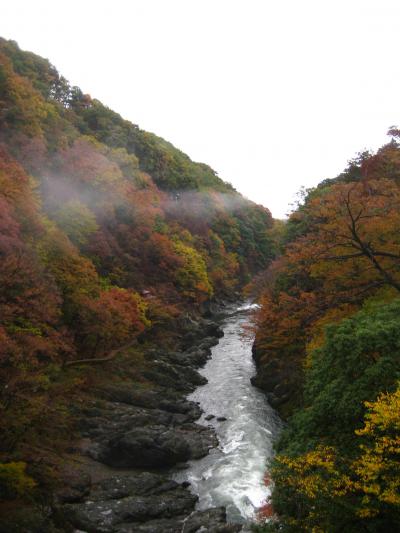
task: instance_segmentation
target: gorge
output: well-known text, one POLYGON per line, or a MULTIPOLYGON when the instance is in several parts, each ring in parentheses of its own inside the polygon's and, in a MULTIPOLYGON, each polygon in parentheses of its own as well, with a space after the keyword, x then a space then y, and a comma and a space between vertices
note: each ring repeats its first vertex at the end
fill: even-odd
POLYGON ((245 304, 239 307, 230 306, 231 312, 222 322, 224 336, 216 346, 212 348, 212 356, 200 373, 209 381, 189 395, 189 400, 197 402, 203 411, 198 423, 214 427, 220 443, 217 448, 211 450, 209 455, 197 461, 191 461, 190 468, 177 475, 175 479, 190 482, 191 490, 199 497, 198 508, 202 510, 212 507, 226 506, 228 522, 250 522, 256 520, 257 511, 265 504, 271 493, 264 481, 267 461, 272 457, 272 446, 277 437, 280 427, 279 419, 267 402, 264 394, 252 386, 250 380, 255 371, 251 351, 252 339, 243 337, 243 326, 248 325, 248 315, 254 305, 245 304))
POLYGON ((206 164, 195 162, 169 142, 128 121, 68 81, 46 59, 20 49, 15 41, 0 40, 0 533, 232 533, 251 529, 261 533, 384 533, 400 529, 400 303, 400 129, 389 128, 390 141, 375 153, 361 152, 342 173, 306 191, 286 222, 273 219, 268 209, 245 198, 206 164))

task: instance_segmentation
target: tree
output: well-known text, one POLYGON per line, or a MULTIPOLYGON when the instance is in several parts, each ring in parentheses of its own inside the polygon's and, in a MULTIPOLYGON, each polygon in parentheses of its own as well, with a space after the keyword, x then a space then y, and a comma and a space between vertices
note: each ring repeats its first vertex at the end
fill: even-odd
POLYGON ((212 295, 213 289, 209 281, 207 273, 206 264, 201 254, 191 247, 177 240, 174 244, 174 250, 178 256, 182 259, 182 266, 175 271, 175 281, 178 286, 182 290, 184 295, 188 296, 196 301, 202 302, 212 295))
POLYGON ((400 322, 400 299, 389 304, 371 305, 337 325, 328 326, 324 345, 313 352, 306 374, 304 405, 291 418, 277 446, 278 455, 273 463, 272 476, 275 484, 272 501, 284 524, 290 524, 299 531, 310 531, 313 527, 328 531, 395 531, 400 522, 399 475, 400 431, 399 406, 400 396, 398 385, 400 362, 399 340, 400 322))
POLYGON ((78 200, 71 200, 63 205, 54 215, 54 217, 59 225, 77 247, 82 247, 87 243, 90 236, 97 231, 98 227, 94 213, 84 204, 78 200))
POLYGON ((357 430, 356 434, 365 442, 360 445, 361 455, 354 463, 352 467, 357 475, 356 488, 363 493, 360 509, 356 512, 363 517, 373 517, 389 515, 394 524, 400 525, 400 387, 392 393, 383 393, 373 402, 366 402, 365 405, 368 410, 365 416, 365 424, 363 428, 357 430))
POLYGON ((86 296, 81 296, 77 319, 80 326, 76 330, 79 345, 83 351, 94 357, 111 349, 122 345, 128 341, 132 340, 148 326, 149 322, 145 317, 146 306, 138 294, 132 291, 119 288, 111 288, 101 292, 97 298, 90 298, 86 296))
MULTIPOLYGON (((388 285, 400 291, 400 257, 399 250, 400 242, 397 229, 400 223, 400 189, 393 180, 381 179, 358 183, 334 185, 307 203, 306 213, 311 221, 311 230, 288 248, 289 261, 308 262, 311 276, 325 279, 334 277, 336 286, 343 282, 343 291, 348 288, 354 273, 360 281, 358 289, 363 290, 388 285)), ((353 283, 352 290, 356 289, 357 285, 353 283)))

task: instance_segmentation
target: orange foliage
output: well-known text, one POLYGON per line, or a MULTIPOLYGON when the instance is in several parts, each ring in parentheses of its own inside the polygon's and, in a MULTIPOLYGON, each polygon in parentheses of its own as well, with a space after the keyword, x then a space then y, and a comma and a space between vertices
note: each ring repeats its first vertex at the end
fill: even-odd
MULTIPOLYGON (((263 279, 264 291, 261 300, 262 307, 257 316, 256 359, 262 368, 271 363, 280 371, 279 382, 287 380, 293 383, 292 389, 301 386, 300 374, 304 365, 307 345, 312 349, 323 343, 324 327, 327 323, 337 322, 355 312, 366 297, 372 296, 384 288, 389 289, 394 297, 400 289, 400 188, 394 180, 382 179, 336 184, 316 190, 310 195, 304 206, 292 216, 297 222, 304 224, 305 230, 286 247, 285 254, 271 265, 263 279)), ((263 383, 277 384, 265 374, 263 383)))
POLYGON ((103 353, 112 348, 120 346, 136 336, 149 324, 145 316, 146 307, 139 295, 130 290, 113 288, 101 292, 98 298, 92 299, 86 296, 81 296, 79 304, 78 319, 80 325, 76 334, 82 349, 94 356, 103 353))

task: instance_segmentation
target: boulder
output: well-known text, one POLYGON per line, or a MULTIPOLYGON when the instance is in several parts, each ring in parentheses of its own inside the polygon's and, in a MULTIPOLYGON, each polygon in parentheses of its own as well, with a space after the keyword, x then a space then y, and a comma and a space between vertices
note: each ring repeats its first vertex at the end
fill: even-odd
POLYGON ((219 507, 201 511, 195 511, 186 519, 183 526, 182 533, 194 533, 198 532, 221 533, 233 533, 241 531, 242 527, 238 524, 226 524, 226 511, 225 507, 219 507))
MULTIPOLYGON (((84 503, 63 505, 63 510, 66 518, 74 527, 89 533, 123 531, 127 532, 144 531, 152 531, 152 529, 138 529, 139 524, 157 519, 158 526, 177 516, 177 520, 171 522, 171 526, 182 528, 182 523, 185 516, 193 511, 197 498, 184 487, 161 476, 145 472, 135 477, 127 476, 117 476, 103 481, 93 488, 89 499, 84 503)), ((169 531, 176 531, 171 527, 169 531)), ((164 531, 162 528, 157 531, 164 531)))
POLYGON ((141 468, 160 468, 169 467, 186 461, 190 459, 203 457, 208 453, 209 449, 219 444, 213 431, 208 428, 194 424, 186 424, 175 428, 171 428, 167 426, 156 426, 138 427, 124 433, 115 435, 110 439, 94 443, 88 450, 89 455, 93 458, 113 467, 124 468, 134 467, 141 468))

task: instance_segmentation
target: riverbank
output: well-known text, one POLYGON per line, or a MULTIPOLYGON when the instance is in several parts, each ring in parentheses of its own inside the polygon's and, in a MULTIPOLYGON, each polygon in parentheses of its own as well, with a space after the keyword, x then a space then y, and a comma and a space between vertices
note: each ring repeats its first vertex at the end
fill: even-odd
POLYGON ((134 347, 110 364, 109 371, 116 375, 118 365, 124 366, 123 359, 135 360, 134 376, 124 373, 119 380, 98 385, 93 396, 75 407, 76 422, 79 429, 79 441, 65 461, 66 465, 62 488, 57 493, 56 524, 67 531, 138 533, 142 532, 167 533, 198 531, 202 527, 209 531, 229 532, 240 531, 240 526, 226 523, 226 513, 223 507, 195 511, 198 498, 190 491, 188 482, 179 483, 168 478, 172 470, 185 468, 187 461, 203 457, 219 444, 213 428, 196 424, 202 412, 197 403, 186 399, 187 395, 207 380, 197 371, 211 357, 211 347, 217 344, 223 333, 220 327, 220 319, 212 319, 187 319, 177 340, 176 350, 155 348, 152 344, 134 347))
POLYGON ((251 352, 253 339, 250 335, 243 336, 243 330, 246 326, 253 306, 246 304, 232 309, 220 324, 225 334, 218 344, 212 348, 212 356, 199 372, 208 382, 204 385, 199 387, 188 396, 189 400, 198 402, 203 412, 199 422, 216 432, 220 444, 202 459, 190 462, 190 467, 174 477, 178 480, 190 482, 192 491, 199 496, 198 510, 221 505, 226 507, 228 520, 237 523, 248 524, 255 520, 259 509, 265 504, 270 494, 270 489, 265 484, 265 474, 266 464, 273 452, 273 443, 280 430, 281 422, 261 391, 253 387, 250 380, 256 371, 251 352))

